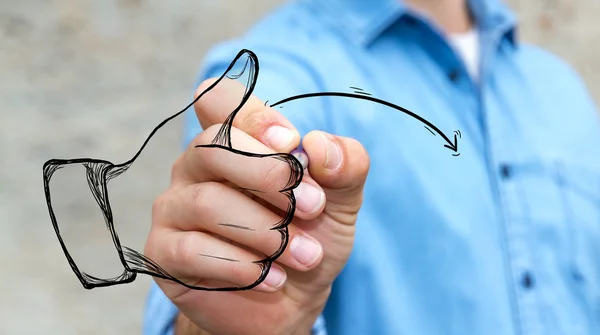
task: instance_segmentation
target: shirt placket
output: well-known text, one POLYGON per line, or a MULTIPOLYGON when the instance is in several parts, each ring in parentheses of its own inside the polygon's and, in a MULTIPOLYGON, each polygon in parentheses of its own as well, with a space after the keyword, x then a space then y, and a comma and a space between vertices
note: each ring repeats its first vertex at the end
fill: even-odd
POLYGON ((505 129, 501 125, 499 112, 502 108, 494 108, 494 101, 489 94, 486 84, 492 74, 490 72, 496 59, 500 36, 497 32, 483 32, 488 36, 482 36, 481 78, 479 109, 486 142, 486 157, 492 185, 495 191, 498 211, 500 236, 503 237, 502 245, 504 253, 508 288, 512 295, 513 316, 515 333, 521 335, 531 335, 544 334, 537 314, 536 289, 534 266, 530 243, 530 226, 526 219, 525 202, 520 191, 519 179, 515 177, 510 145, 505 129))

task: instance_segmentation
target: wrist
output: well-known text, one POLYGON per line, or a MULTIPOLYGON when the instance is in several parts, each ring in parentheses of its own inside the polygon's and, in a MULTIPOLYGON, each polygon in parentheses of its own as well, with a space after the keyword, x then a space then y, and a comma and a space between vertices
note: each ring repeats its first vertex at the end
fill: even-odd
POLYGON ((325 303, 319 303, 307 314, 300 320, 298 322, 294 329, 288 335, 312 335, 316 323, 319 318, 322 314, 323 310, 325 306, 325 303))
MULTIPOLYGON (((279 334, 292 335, 312 335, 315 324, 321 315, 323 311, 331 289, 330 287, 318 296, 312 296, 311 305, 302 307, 302 313, 291 313, 290 316, 296 315, 296 320, 289 320, 291 323, 278 330, 279 334), (299 314, 302 315, 298 318, 299 314)), ((174 322, 174 335, 211 335, 211 333, 203 329, 187 318, 184 314, 179 311, 174 322)))
POLYGON ((315 322, 318 317, 318 315, 313 318, 309 318, 304 322, 298 325, 289 335, 312 335, 312 330, 315 322))
POLYGON ((174 326, 174 335, 209 335, 211 334, 201 329, 194 323, 189 320, 183 313, 179 312, 176 318, 174 326))

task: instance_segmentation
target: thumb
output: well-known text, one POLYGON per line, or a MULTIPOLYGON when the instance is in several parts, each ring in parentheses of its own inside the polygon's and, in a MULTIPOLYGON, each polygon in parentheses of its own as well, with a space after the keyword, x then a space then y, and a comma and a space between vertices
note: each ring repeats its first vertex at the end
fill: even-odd
POLYGON ((350 138, 336 136, 320 131, 312 131, 305 136, 302 145, 310 161, 308 171, 310 175, 324 190, 326 197, 326 205, 324 212, 340 223, 353 224, 356 218, 356 214, 362 205, 363 190, 370 164, 368 155, 362 145, 356 140, 350 138))

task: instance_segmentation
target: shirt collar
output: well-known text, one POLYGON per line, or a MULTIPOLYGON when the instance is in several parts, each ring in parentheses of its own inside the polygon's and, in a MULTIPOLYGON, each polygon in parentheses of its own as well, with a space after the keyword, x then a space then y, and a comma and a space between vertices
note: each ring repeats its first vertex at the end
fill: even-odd
MULTIPOLYGON (((410 13, 409 9, 402 0, 303 0, 314 8, 328 21, 336 26, 351 41, 364 46, 369 44, 382 34, 385 30, 402 17, 410 13)), ((499 33, 512 44, 516 44, 515 32, 516 20, 514 14, 506 5, 503 0, 468 0, 469 6, 477 22, 479 30, 485 33, 499 33)))

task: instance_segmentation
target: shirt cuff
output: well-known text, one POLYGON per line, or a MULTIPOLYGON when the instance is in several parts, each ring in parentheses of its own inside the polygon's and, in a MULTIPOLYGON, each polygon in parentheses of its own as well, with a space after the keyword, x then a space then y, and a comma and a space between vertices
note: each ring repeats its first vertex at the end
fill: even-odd
POLYGON ((174 335, 174 321, 178 314, 178 309, 164 294, 153 280, 146 303, 143 324, 143 335, 174 335))
POLYGON ((315 322, 312 329, 312 335, 327 335, 325 319, 324 319, 323 315, 319 315, 319 316, 315 322))

